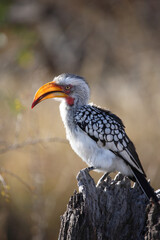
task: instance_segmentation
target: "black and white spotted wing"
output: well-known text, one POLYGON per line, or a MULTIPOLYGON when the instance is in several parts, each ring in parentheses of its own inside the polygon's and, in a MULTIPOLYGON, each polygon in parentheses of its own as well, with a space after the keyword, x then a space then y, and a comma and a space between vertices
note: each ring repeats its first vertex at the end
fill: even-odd
POLYGON ((120 118, 115 115, 109 111, 91 105, 87 105, 82 107, 76 112, 75 117, 74 119, 77 125, 85 132, 95 141, 96 141, 99 146, 104 147, 111 151, 118 156, 123 159, 126 163, 135 168, 143 174, 145 175, 145 174, 133 144, 128 137, 125 132, 123 123, 120 118))

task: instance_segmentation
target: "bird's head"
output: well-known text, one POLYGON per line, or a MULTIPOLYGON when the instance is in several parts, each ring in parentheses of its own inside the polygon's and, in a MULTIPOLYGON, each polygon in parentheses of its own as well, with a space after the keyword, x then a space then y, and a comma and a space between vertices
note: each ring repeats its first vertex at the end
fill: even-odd
POLYGON ((42 101, 46 99, 53 98, 63 100, 65 100, 68 105, 71 106, 77 105, 80 106, 88 103, 90 92, 90 91, 89 87, 85 80, 81 77, 75 75, 69 74, 61 74, 53 79, 53 81, 45 84, 41 87, 38 90, 35 95, 34 100, 32 104, 32 108, 36 105, 42 101))

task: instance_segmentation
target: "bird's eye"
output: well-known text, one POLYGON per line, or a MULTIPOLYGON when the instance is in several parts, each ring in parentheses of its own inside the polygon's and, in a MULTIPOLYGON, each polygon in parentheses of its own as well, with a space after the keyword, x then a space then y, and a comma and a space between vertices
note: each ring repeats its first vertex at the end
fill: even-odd
POLYGON ((71 86, 67 85, 65 88, 65 90, 70 90, 71 88, 71 86))

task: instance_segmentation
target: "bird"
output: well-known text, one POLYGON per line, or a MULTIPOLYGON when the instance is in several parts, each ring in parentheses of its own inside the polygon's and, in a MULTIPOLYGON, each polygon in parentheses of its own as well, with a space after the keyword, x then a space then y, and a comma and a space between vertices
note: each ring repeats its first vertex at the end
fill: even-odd
POLYGON ((102 181, 112 172, 118 171, 129 178, 133 181, 138 183, 145 194, 148 200, 153 199, 156 203, 158 200, 156 194, 147 180, 146 175, 140 161, 134 145, 128 136, 125 131, 125 127, 121 119, 110 111, 97 106, 92 103, 89 103, 90 93, 89 85, 83 77, 77 75, 66 73, 60 75, 55 77, 52 81, 45 84, 39 88, 35 95, 31 108, 35 107, 39 103, 47 99, 53 98, 60 101, 60 113, 66 132, 66 136, 72 148, 76 153, 88 166, 88 171, 94 170, 103 172, 105 173, 101 179, 102 181))

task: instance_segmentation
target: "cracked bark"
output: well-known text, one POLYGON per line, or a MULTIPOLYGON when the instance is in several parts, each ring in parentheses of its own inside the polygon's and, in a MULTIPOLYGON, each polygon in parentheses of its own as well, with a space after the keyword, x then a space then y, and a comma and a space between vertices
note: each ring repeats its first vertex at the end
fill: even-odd
POLYGON ((92 240, 96 239, 99 240, 104 239, 109 240, 113 240, 117 239, 122 240, 134 239, 139 240, 149 240, 160 239, 160 209, 159 205, 152 202, 148 203, 146 198, 137 184, 131 187, 130 180, 120 174, 117 175, 113 181, 109 176, 106 181, 96 187, 95 182, 86 170, 81 170, 77 177, 78 182, 79 192, 75 192, 71 197, 67 206, 67 210, 61 218, 61 224, 59 236, 59 240, 92 240))

